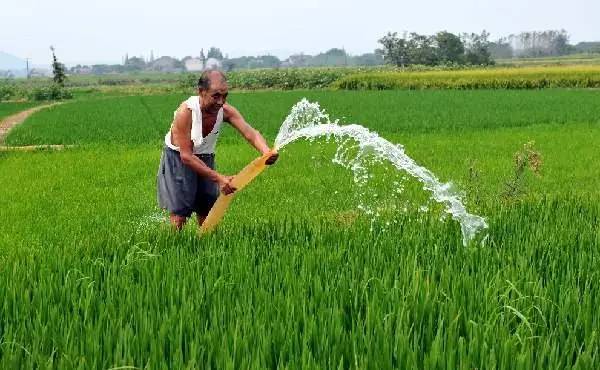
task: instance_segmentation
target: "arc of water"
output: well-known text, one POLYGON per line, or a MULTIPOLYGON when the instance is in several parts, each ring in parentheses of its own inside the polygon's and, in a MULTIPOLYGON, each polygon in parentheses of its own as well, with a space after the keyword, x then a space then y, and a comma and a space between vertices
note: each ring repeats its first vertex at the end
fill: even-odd
MULTIPOLYGON (((468 213, 459 195, 452 189, 452 183, 442 183, 433 172, 418 164, 406 154, 402 146, 392 143, 359 124, 339 125, 337 121, 331 122, 328 115, 320 109, 319 104, 303 99, 292 108, 291 112, 282 125, 275 141, 276 151, 294 141, 302 138, 311 139, 322 137, 333 138, 339 142, 350 139, 355 141, 359 149, 359 153, 371 153, 379 160, 389 161, 394 167, 411 175, 423 184, 424 189, 432 193, 432 198, 445 206, 445 210, 452 218, 460 223, 463 239, 463 244, 467 245, 480 231, 488 227, 484 218, 468 213)), ((365 167, 354 164, 346 166, 354 170, 365 167)))

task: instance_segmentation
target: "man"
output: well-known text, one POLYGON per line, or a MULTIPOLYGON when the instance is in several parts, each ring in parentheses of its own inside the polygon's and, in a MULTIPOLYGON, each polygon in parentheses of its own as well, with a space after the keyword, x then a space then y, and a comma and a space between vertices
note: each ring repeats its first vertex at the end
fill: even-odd
MULTIPOLYGON (((157 195, 159 206, 170 211, 170 223, 179 231, 194 211, 197 215, 198 226, 201 226, 221 191, 225 194, 231 194, 236 190, 231 184, 232 176, 225 176, 215 170, 214 150, 222 122, 227 122, 237 129, 244 138, 263 155, 271 151, 262 135, 248 124, 240 113, 232 106, 226 103, 228 88, 225 74, 217 70, 203 72, 198 82, 198 96, 192 96, 180 105, 176 112, 170 129, 165 138, 165 146, 161 157, 157 180, 157 195)), ((274 153, 265 163, 273 165, 279 156, 274 153)))

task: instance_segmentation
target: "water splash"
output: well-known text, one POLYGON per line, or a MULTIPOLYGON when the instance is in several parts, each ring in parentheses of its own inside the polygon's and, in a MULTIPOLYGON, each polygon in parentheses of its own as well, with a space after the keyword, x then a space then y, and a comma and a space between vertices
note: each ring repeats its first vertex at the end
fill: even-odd
POLYGON ((150 214, 140 217, 140 219, 135 221, 137 231, 149 230, 154 228, 159 225, 171 225, 168 216, 164 212, 160 211, 156 211, 150 214))
POLYGON ((368 165, 374 162, 378 163, 388 162, 400 171, 404 171, 420 181, 424 188, 432 193, 431 198, 445 206, 445 211, 455 220, 460 223, 463 239, 463 244, 466 245, 478 235, 480 231, 487 228, 487 224, 484 218, 468 213, 459 196, 452 188, 452 183, 443 183, 428 169, 419 165, 405 153, 402 145, 394 144, 381 137, 377 134, 360 125, 355 124, 345 125, 339 125, 337 120, 332 122, 327 114, 321 110, 318 103, 312 103, 304 98, 294 106, 282 125, 275 141, 275 149, 279 150, 289 143, 302 138, 312 140, 321 137, 335 140, 338 144, 338 149, 333 161, 353 171, 355 182, 365 182, 369 177, 368 165))

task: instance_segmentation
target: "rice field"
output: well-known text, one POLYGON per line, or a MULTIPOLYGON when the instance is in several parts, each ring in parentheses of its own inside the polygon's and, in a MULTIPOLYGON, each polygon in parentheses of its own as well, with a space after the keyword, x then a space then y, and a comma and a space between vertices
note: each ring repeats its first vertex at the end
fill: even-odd
POLYGON ((12 102, 10 103, 0 103, 0 120, 6 117, 35 106, 39 104, 28 102, 12 102))
POLYGON ((338 89, 357 90, 425 89, 456 89, 460 90, 471 89, 533 89, 556 88, 600 88, 600 65, 571 65, 567 66, 541 67, 529 66, 518 68, 497 68, 450 71, 405 72, 401 71, 387 72, 375 72, 351 75, 341 78, 333 83, 333 87, 338 89))
MULTIPOLYGON (((469 210, 486 217, 490 226, 486 244, 463 247, 458 224, 443 215, 417 183, 384 164, 373 166, 367 186, 357 187, 350 172, 330 162, 336 147, 326 140, 293 143, 282 151, 279 162, 237 196, 217 233, 199 239, 192 221, 181 234, 170 231, 155 203, 155 177, 163 138, 174 110, 185 95, 131 96, 77 100, 36 113, 7 136, 6 145, 75 144, 73 150, 0 153, 0 368, 110 369, 115 368, 346 368, 533 369, 562 368, 593 369, 599 367, 600 245, 600 192, 597 178, 600 171, 600 90, 547 90, 540 91, 504 90, 452 91, 311 91, 232 93, 231 101, 271 143, 291 106, 303 97, 320 102, 333 118, 366 126, 392 142, 403 144, 409 155, 460 190, 469 210), (528 147, 541 155, 541 169, 518 171, 514 156, 528 147), (381 213, 374 218, 357 209, 359 201, 366 201, 381 213)), ((224 129, 217 149, 217 167, 232 175, 257 155, 232 129, 224 129)))
POLYGON ((596 65, 600 64, 600 54, 594 53, 581 53, 583 54, 578 54, 555 57, 520 58, 498 59, 496 61, 497 65, 504 66, 502 65, 511 66, 538 66, 581 65, 596 65))

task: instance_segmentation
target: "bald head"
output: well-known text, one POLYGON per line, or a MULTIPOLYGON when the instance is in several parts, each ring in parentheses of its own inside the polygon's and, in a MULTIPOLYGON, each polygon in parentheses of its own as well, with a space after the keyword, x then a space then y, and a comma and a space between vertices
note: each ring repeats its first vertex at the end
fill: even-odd
POLYGON ((228 94, 228 88, 225 74, 218 70, 210 70, 202 73, 198 82, 198 92, 203 112, 214 113, 216 114, 223 106, 226 102, 228 94))
POLYGON ((218 70, 205 70, 201 75, 198 81, 198 89, 205 91, 209 89, 216 82, 219 84, 225 84, 227 81, 226 75, 222 71, 218 70))

